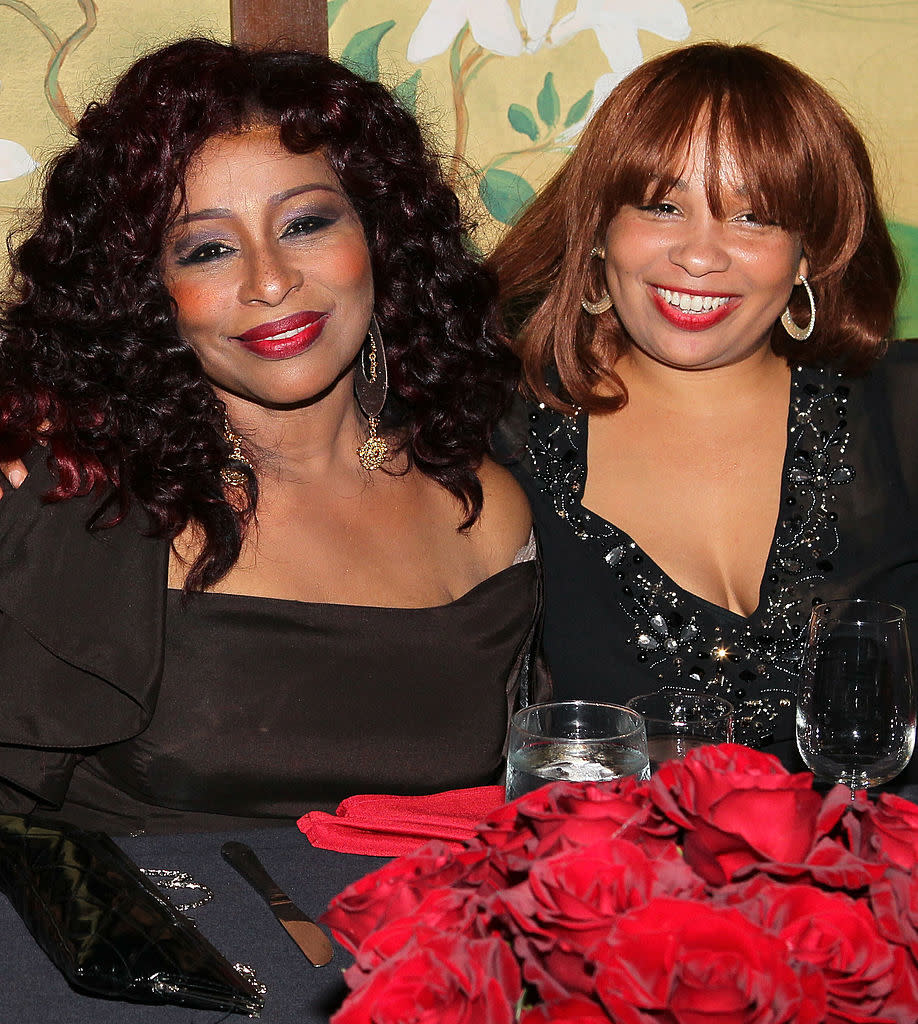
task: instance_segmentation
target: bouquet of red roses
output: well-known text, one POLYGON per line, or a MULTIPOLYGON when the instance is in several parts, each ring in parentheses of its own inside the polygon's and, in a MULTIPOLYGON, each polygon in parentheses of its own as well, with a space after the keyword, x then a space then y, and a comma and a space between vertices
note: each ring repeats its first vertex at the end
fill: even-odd
POLYGON ((336 896, 323 918, 356 957, 345 976, 351 991, 332 1024, 542 1024, 558 1021, 603 1024, 917 1024, 918 1014, 918 806, 888 794, 874 802, 839 785, 824 797, 813 791, 810 774, 789 774, 775 757, 733 744, 692 751, 684 762, 668 762, 648 783, 629 778, 599 785, 556 783, 494 811, 481 825, 476 838, 457 851, 435 841, 388 864, 336 896))

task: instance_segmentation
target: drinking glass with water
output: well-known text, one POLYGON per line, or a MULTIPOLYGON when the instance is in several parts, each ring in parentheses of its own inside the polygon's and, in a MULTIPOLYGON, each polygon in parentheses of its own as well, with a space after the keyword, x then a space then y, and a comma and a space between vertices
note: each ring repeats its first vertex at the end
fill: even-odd
POLYGON ((552 781, 603 782, 631 775, 647 780, 650 776, 646 731, 642 716, 631 709, 613 704, 583 701, 564 701, 532 705, 516 712, 511 721, 508 755, 506 790, 509 801, 552 781))

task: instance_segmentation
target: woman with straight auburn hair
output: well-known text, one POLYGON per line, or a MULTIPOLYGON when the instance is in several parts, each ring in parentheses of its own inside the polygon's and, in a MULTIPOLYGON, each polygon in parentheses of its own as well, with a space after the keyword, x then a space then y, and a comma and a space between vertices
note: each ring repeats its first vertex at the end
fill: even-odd
POLYGON ((571 158, 504 237, 492 258, 523 371, 528 414, 519 474, 533 502, 545 563, 545 650, 557 697, 623 700, 667 686, 721 694, 737 705, 737 738, 758 745, 790 738, 794 698, 812 604, 840 596, 873 597, 902 604, 918 620, 918 421, 916 355, 911 345, 888 346, 901 276, 883 218, 864 141, 843 109, 817 82, 785 61, 755 47, 707 43, 676 50, 645 63, 619 84, 590 122, 571 158))

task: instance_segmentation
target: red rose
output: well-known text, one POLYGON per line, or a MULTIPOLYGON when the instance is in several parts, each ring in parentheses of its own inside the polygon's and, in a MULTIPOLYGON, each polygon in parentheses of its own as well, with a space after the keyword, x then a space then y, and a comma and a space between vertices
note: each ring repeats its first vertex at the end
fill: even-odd
POLYGON ((344 971, 344 976, 350 989, 355 990, 363 985, 380 965, 397 957, 413 946, 423 947, 433 939, 443 935, 442 929, 425 921, 417 921, 414 916, 400 918, 381 927, 365 938, 355 955, 354 963, 344 971))
POLYGON ((870 886, 869 899, 881 933, 888 941, 907 948, 918 963, 918 875, 891 868, 870 886))
POLYGON ((610 1024, 611 1019, 602 1006, 582 996, 574 996, 560 1000, 549 1002, 524 1011, 520 1018, 519 1024, 554 1024, 554 1022, 565 1021, 571 1024, 610 1024))
POLYGON ((796 960, 809 963, 820 972, 827 986, 828 1022, 856 1020, 865 1024, 886 1020, 885 1005, 895 986, 895 963, 891 948, 879 933, 876 922, 867 905, 842 893, 828 893, 807 885, 782 885, 759 877, 748 886, 746 900, 735 906, 748 918, 779 937, 796 960))
POLYGON ((855 891, 864 887, 883 875, 886 869, 881 864, 864 860, 830 839, 823 839, 814 848, 805 863, 806 870, 814 882, 831 888, 855 891))
POLYGON ((475 889, 459 888, 437 888, 428 893, 411 914, 388 921, 364 938, 355 955, 355 966, 348 971, 348 983, 354 988, 363 983, 361 975, 367 975, 383 962, 396 956, 415 938, 421 944, 428 939, 446 932, 471 938, 485 937, 486 916, 482 912, 482 904, 475 889))
POLYGON ((895 795, 885 793, 880 795, 876 803, 866 802, 865 812, 861 818, 862 842, 856 852, 866 859, 874 859, 894 864, 906 871, 912 871, 918 864, 918 805, 895 795))
MULTIPOLYGON (((525 817, 520 814, 517 801, 502 806, 489 813, 478 829, 478 836, 482 844, 500 851, 506 862, 509 870, 519 872, 522 876, 528 869, 528 864, 537 840, 525 817)), ((544 788, 528 795, 532 797, 545 792, 544 788)))
POLYGON ((784 878, 809 879, 814 883, 828 888, 857 892, 882 877, 887 869, 883 864, 864 860, 833 839, 824 837, 813 848, 802 863, 795 864, 770 862, 756 865, 760 871, 769 875, 784 878))
POLYGON ((884 1010, 889 1020, 897 1024, 914 1024, 918 1019, 918 968, 915 963, 914 954, 899 946, 893 946, 893 953, 895 962, 894 985, 893 991, 885 1003, 884 1010))
POLYGON ((775 936, 767 933, 734 910, 692 901, 660 898, 619 918, 608 940, 596 946, 591 955, 596 964, 595 991, 614 1019, 622 1024, 792 1024, 823 1024, 826 994, 820 978, 806 964, 795 972, 787 963, 787 947, 775 936))
POLYGON ((535 984, 543 998, 556 998, 589 988, 584 969, 584 955, 608 934, 610 927, 624 911, 640 906, 659 895, 700 896, 704 890, 700 879, 689 869, 673 845, 653 860, 638 846, 625 840, 607 839, 587 847, 572 848, 534 863, 526 881, 494 899, 493 913, 498 912, 515 936, 514 947, 523 964, 525 979, 535 984))
POLYGON ((649 783, 649 796, 667 818, 684 827, 691 827, 696 819, 706 817, 709 807, 722 797, 737 790, 755 789, 764 791, 796 789, 811 790, 812 776, 806 774, 790 775, 776 757, 734 743, 702 747, 690 752, 683 761, 669 761, 662 766, 649 783))
POLYGON ((819 828, 831 828, 838 817, 820 818, 822 798, 811 789, 811 775, 790 775, 775 757, 733 744, 698 748, 682 762, 667 762, 649 784, 650 796, 662 813, 686 830, 683 842, 685 858, 692 868, 713 885, 723 885, 751 866, 767 862, 798 864, 805 859, 820 834, 819 828))
POLYGON ((635 839, 639 837, 648 844, 653 844, 652 836, 662 836, 660 847, 670 845, 677 828, 660 816, 648 798, 647 785, 630 776, 609 783, 595 784, 560 782, 517 800, 519 818, 525 829, 537 836, 537 843, 529 846, 533 858, 546 856, 561 848, 590 845, 599 840, 611 837, 635 839))
POLYGON ((569 849, 534 863, 527 880, 495 898, 508 913, 517 932, 546 937, 552 944, 559 940, 573 948, 587 950, 604 936, 612 922, 625 911, 642 905, 657 896, 701 896, 703 883, 687 866, 674 846, 658 858, 650 859, 642 848, 627 840, 605 839, 590 846, 569 849))
POLYGON ((496 938, 471 940, 447 934, 407 945, 400 955, 384 963, 357 989, 348 996, 340 1009, 332 1018, 332 1024, 513 1024, 516 1005, 522 990, 519 969, 507 944, 496 938))
POLYGON ((468 889, 478 889, 483 895, 504 886, 506 878, 505 864, 499 851, 474 843, 460 850, 453 850, 444 843, 433 841, 413 853, 399 858, 354 883, 332 900, 321 920, 332 928, 341 943, 353 953, 366 936, 382 924, 413 913, 435 887, 461 884, 468 889))
POLYGON ((707 807, 704 816, 694 819, 684 838, 684 856, 692 868, 713 885, 722 885, 750 866, 773 862, 780 864, 798 864, 805 860, 812 849, 816 836, 816 816, 822 802, 821 797, 811 790, 792 788, 784 790, 768 790, 746 789, 724 794, 707 807))

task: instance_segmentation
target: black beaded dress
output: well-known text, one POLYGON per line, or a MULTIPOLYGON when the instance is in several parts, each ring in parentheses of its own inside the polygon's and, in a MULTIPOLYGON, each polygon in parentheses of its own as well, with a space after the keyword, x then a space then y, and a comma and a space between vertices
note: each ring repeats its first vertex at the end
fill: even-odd
POLYGON ((844 378, 830 369, 793 368, 779 515, 756 610, 747 618, 712 604, 678 587, 625 532, 584 507, 588 419, 585 415, 568 417, 541 406, 528 407, 528 451, 517 472, 532 501, 545 571, 545 652, 557 698, 592 698, 620 702, 667 685, 724 695, 738 706, 738 739, 758 746, 786 740, 792 735, 794 701, 811 606, 821 600, 854 596, 891 601, 906 607, 913 636, 913 652, 918 650, 918 345, 898 342, 865 378, 844 378))

